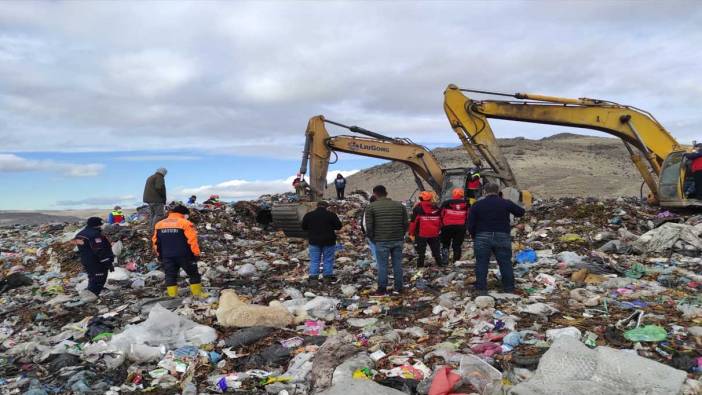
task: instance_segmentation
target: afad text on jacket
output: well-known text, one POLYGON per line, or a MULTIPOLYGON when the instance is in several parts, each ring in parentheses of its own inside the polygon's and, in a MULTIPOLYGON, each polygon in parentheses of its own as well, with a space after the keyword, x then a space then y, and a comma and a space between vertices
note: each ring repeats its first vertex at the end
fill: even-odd
POLYGON ((413 220, 410 225, 410 234, 418 236, 422 238, 434 238, 439 236, 441 228, 441 210, 429 201, 423 201, 413 209, 413 220))

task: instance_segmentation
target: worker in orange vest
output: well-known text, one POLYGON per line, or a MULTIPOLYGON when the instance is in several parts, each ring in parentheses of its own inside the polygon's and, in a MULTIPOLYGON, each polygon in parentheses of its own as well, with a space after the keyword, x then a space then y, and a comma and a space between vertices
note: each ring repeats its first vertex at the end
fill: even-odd
POLYGON ((170 210, 166 219, 160 221, 156 224, 152 240, 154 250, 164 267, 167 292, 168 296, 173 297, 177 296, 178 290, 178 275, 181 267, 189 277, 191 291, 194 297, 206 297, 202 290, 201 277, 198 271, 197 262, 200 255, 200 250, 197 238, 197 234, 194 224, 187 219, 190 210, 181 204, 170 210))

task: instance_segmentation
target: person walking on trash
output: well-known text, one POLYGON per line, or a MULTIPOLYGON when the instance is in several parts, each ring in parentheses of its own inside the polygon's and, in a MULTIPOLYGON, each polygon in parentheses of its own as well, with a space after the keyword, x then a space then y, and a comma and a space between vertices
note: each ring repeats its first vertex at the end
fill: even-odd
POLYGON ((385 186, 379 185, 373 188, 373 192, 377 200, 370 204, 366 212, 366 225, 367 237, 375 244, 376 252, 376 260, 378 272, 378 287, 373 296, 379 297, 387 294, 388 272, 387 274, 389 259, 392 264, 394 280, 394 292, 400 295, 403 291, 403 271, 402 266, 404 239, 408 226, 408 222, 406 209, 401 203, 388 198, 385 186))
POLYGON ((153 248, 164 268, 167 296, 176 297, 178 293, 178 276, 181 268, 185 271, 189 278, 191 292, 194 297, 206 297, 202 290, 201 277, 198 271, 197 262, 200 256, 200 250, 197 237, 197 233, 194 224, 187 219, 190 210, 182 205, 177 205, 170 210, 167 218, 157 223, 152 238, 153 248))
POLYGON ((413 209, 411 219, 409 226, 409 237, 414 242, 416 251, 418 255, 417 260, 417 267, 424 267, 427 245, 430 247, 432 255, 437 265, 443 266, 445 263, 442 259, 440 253, 440 241, 439 239, 441 227, 441 212, 434 202, 435 196, 431 191, 424 191, 419 194, 419 202, 413 209))
POLYGON ((474 241, 474 252, 476 263, 476 281, 475 288, 479 295, 487 295, 487 281, 488 269, 491 255, 495 256, 500 271, 502 284, 502 292, 511 293, 515 291, 512 257, 510 214, 520 218, 526 211, 511 201, 498 196, 499 188, 497 184, 489 183, 483 188, 486 196, 471 207, 468 219, 468 230, 474 241))
POLYGON ((308 281, 311 285, 315 285, 319 277, 319 272, 320 264, 323 260, 323 277, 325 281, 330 283, 335 281, 334 272, 333 273, 335 259, 336 247, 336 235, 335 231, 341 229, 342 225, 337 215, 327 210, 329 204, 325 201, 319 201, 316 209, 306 214, 303 218, 302 225, 302 229, 308 232, 310 265, 308 281))
POLYGON ((108 272, 114 271, 114 256, 110 242, 102 233, 101 228, 103 224, 102 218, 92 217, 87 220, 86 227, 79 232, 72 241, 78 248, 82 265, 88 276, 88 286, 85 292, 81 292, 81 299, 88 301, 93 301, 97 299, 104 287, 107 280, 108 272))
POLYGON ((338 173, 335 180, 334 181, 335 187, 337 194, 337 200, 342 200, 346 197, 344 196, 346 184, 346 180, 341 173, 338 173))
POLYGON ((153 230, 156 223, 165 217, 165 211, 164 211, 167 200, 165 181, 165 177, 168 171, 164 168, 158 168, 154 174, 149 177, 146 181, 143 196, 143 202, 148 204, 148 208, 150 217, 150 229, 153 230))
POLYGON ((452 247, 453 252, 452 263, 460 260, 462 252, 462 245, 464 241, 467 230, 466 226, 468 220, 469 206, 464 197, 464 192, 463 188, 454 188, 452 191, 452 198, 441 205, 441 219, 442 227, 440 236, 442 246, 441 253, 443 262, 448 262, 449 254, 449 248, 452 247))

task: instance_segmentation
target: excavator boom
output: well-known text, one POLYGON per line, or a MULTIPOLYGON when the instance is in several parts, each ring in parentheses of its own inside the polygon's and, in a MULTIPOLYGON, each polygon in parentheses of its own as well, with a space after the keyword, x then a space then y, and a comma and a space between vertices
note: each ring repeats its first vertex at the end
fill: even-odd
POLYGON ((508 96, 527 101, 491 100, 472 100, 462 92, 492 93, 480 91, 464 90, 452 84, 445 90, 444 107, 452 127, 463 141, 468 141, 468 148, 479 151, 482 146, 493 155, 482 155, 486 162, 497 172, 501 172, 507 182, 517 183, 507 162, 496 147, 493 133, 488 122, 488 118, 593 129, 616 136, 623 141, 635 165, 651 192, 654 202, 659 201, 659 188, 658 181, 664 162, 672 153, 682 151, 681 147, 668 131, 649 113, 635 108, 607 101, 586 98, 576 99, 563 98, 533 94, 497 94, 503 96, 508 96))
POLYGON ((409 166, 417 177, 426 181, 437 193, 441 194, 444 178, 444 171, 439 162, 428 149, 405 139, 392 138, 355 126, 348 126, 326 119, 320 115, 311 118, 307 124, 305 146, 300 170, 300 174, 304 176, 309 168, 310 201, 299 204, 276 205, 273 209, 273 217, 277 227, 282 228, 288 236, 305 236, 300 227, 301 218, 317 201, 322 200, 327 183, 327 177, 328 169, 332 155, 336 152, 341 152, 401 162, 409 166), (330 123, 367 136, 363 137, 346 135, 330 136, 326 128, 325 123, 330 123))
MULTIPOLYGON (((430 151, 426 148, 403 139, 394 139, 357 127, 350 127, 334 122, 325 120, 323 116, 319 115, 309 119, 306 135, 308 151, 302 154, 304 158, 309 158, 309 165, 310 187, 313 193, 313 200, 318 200, 322 198, 327 182, 327 174, 332 152, 341 152, 401 162, 408 165, 414 172, 429 183, 439 193, 443 181, 443 171, 439 162, 430 151), (325 126, 326 121, 335 124, 356 132, 368 134, 374 137, 340 136, 330 136, 325 126)), ((303 159, 303 166, 307 168, 307 161, 303 159)), ((301 173, 305 175, 305 169, 301 169, 301 173)))

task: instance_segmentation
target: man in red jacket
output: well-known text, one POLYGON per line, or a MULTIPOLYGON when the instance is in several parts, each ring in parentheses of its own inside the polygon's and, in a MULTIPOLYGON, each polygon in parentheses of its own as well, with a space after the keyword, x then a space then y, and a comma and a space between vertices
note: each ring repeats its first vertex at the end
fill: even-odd
POLYGON ((424 267, 427 244, 429 246, 436 263, 441 266, 445 265, 441 258, 440 251, 440 243, 439 238, 441 226, 441 222, 440 209, 432 202, 433 196, 432 192, 426 191, 422 191, 419 196, 420 202, 414 207, 409 228, 409 233, 410 237, 415 243, 416 252, 418 254, 417 267, 424 267))
POLYGON ((442 221, 441 238, 442 247, 441 252, 443 261, 448 262, 449 251, 449 247, 452 247, 453 251, 452 263, 460 260, 462 252, 462 246, 467 231, 466 227, 468 218, 469 206, 464 197, 464 190, 461 188, 456 188, 452 190, 452 199, 443 203, 441 207, 441 217, 442 221))
POLYGON ((692 171, 695 188, 694 198, 697 199, 702 200, 702 143, 695 144, 695 152, 691 153, 685 154, 685 158, 691 162, 691 171, 692 171))

